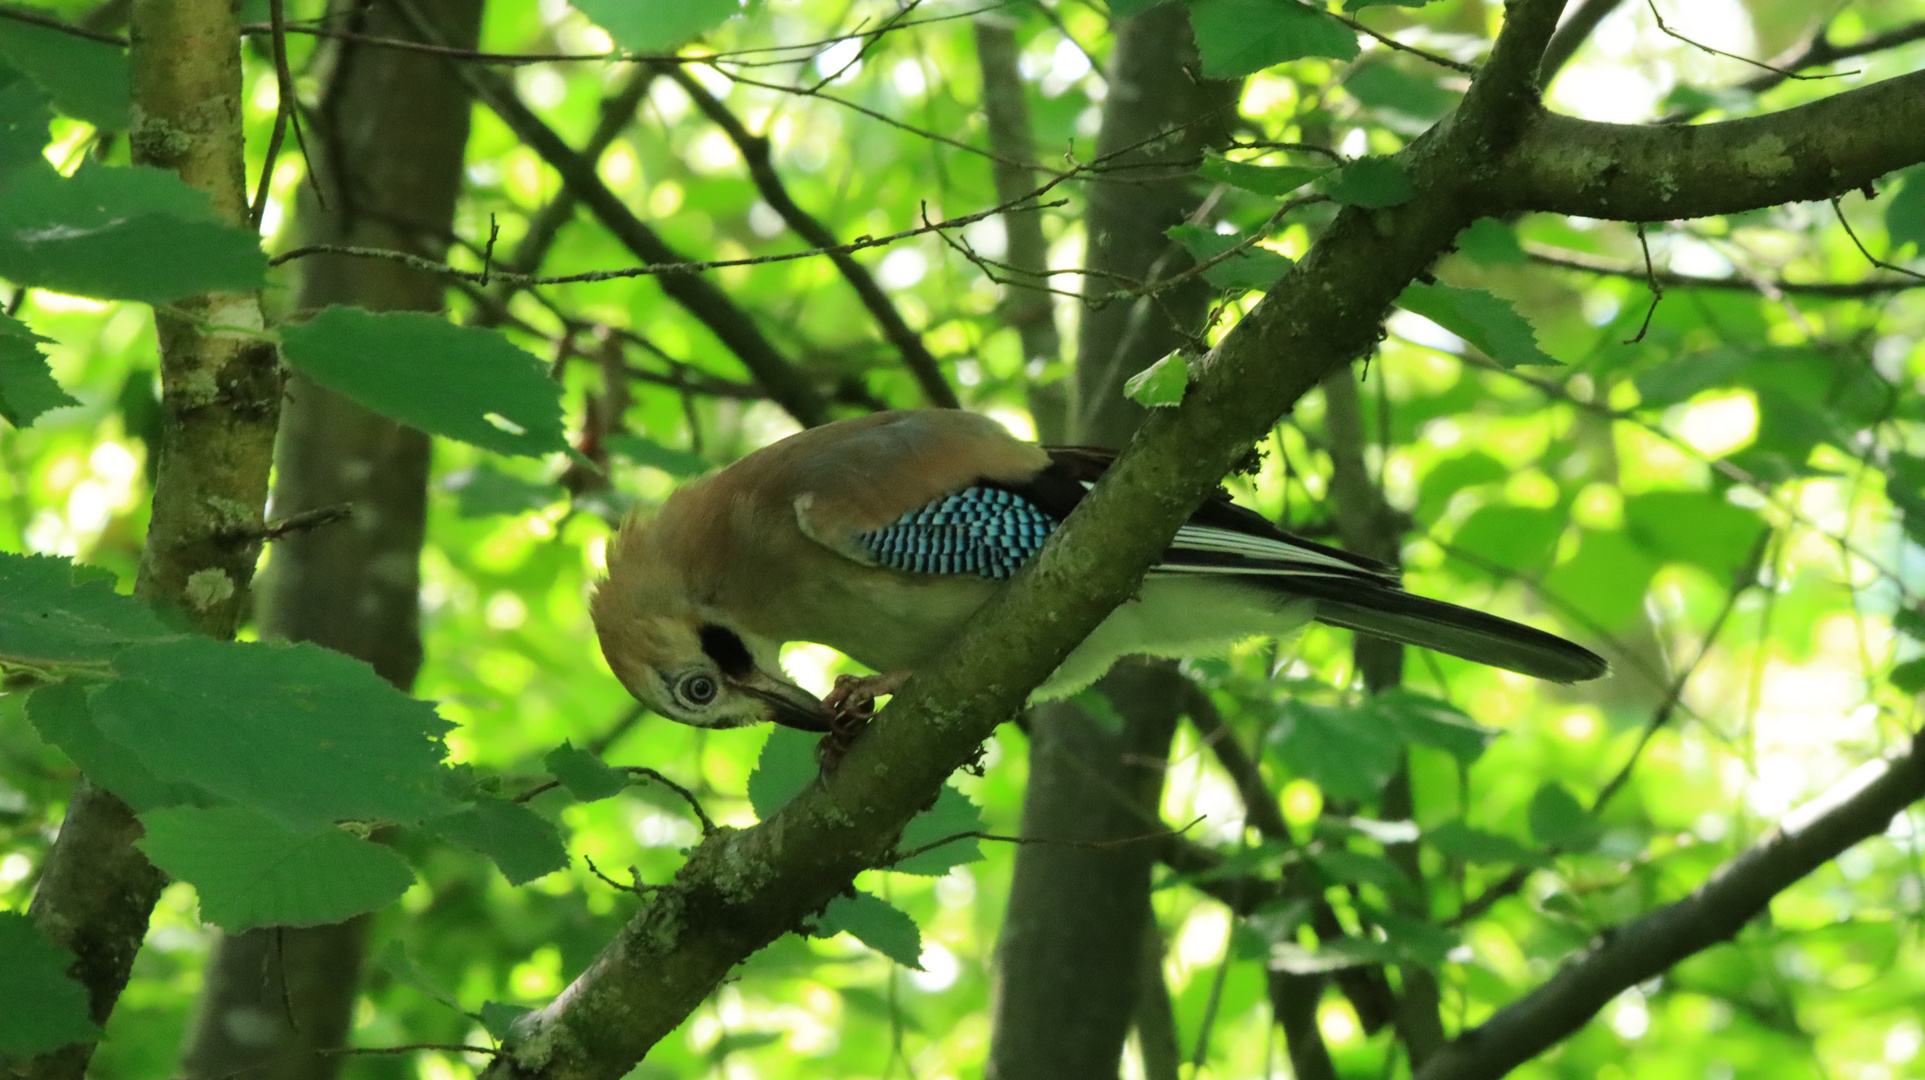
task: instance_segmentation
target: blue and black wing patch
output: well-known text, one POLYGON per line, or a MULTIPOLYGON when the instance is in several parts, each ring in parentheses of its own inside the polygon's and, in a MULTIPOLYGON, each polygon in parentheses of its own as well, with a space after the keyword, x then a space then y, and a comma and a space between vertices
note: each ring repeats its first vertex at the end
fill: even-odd
POLYGON ((880 564, 900 571, 934 574, 969 574, 997 580, 1009 578, 1032 558, 1060 522, 1017 493, 997 487, 971 486, 912 511, 881 528, 855 534, 855 540, 880 564))

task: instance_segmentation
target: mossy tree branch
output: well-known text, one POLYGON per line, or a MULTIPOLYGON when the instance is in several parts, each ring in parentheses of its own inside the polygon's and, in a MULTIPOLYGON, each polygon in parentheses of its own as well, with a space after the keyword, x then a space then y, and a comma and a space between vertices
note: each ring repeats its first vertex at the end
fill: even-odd
POLYGON ((1761 119, 1667 132, 1583 124, 1544 114, 1534 97, 1538 64, 1562 0, 1517 0, 1490 60, 1457 113, 1399 155, 1416 193, 1407 204, 1377 211, 1347 207, 1297 267, 1198 365, 1182 405, 1154 411, 1112 470, 1027 569, 969 623, 945 661, 919 673, 828 778, 813 784, 766 823, 748 830, 720 829, 695 850, 673 884, 657 892, 586 972, 553 1003, 523 1020, 509 1051, 488 1070, 491 1077, 611 1078, 619 1076, 678 1024, 749 954, 803 922, 864 870, 884 863, 902 826, 1099 621, 1130 595, 1186 517, 1255 441, 1327 372, 1368 352, 1394 299, 1476 217, 1539 207, 1624 217, 1622 209, 1563 206, 1599 182, 1612 194, 1661 188, 1659 177, 1628 175, 1661 160, 1675 165, 1672 218, 1685 206, 1712 213, 1836 195, 1925 157, 1925 124, 1894 120, 1925 108, 1915 75, 1839 96, 1845 105, 1810 106, 1761 119), (1532 167, 1529 152, 1567 163, 1582 154, 1554 142, 1552 132, 1583 130, 1627 140, 1674 138, 1674 155, 1644 155, 1606 178, 1593 170, 1582 185, 1568 166, 1532 167), (1726 140, 1750 147, 1767 131, 1781 140, 1792 167, 1734 174, 1711 165, 1686 170, 1684 157, 1726 140), (1806 149, 1826 157, 1814 166, 1794 157, 1806 149), (1853 152, 1824 152, 1828 139, 1853 152), (1701 176, 1714 188, 1685 187, 1701 176))

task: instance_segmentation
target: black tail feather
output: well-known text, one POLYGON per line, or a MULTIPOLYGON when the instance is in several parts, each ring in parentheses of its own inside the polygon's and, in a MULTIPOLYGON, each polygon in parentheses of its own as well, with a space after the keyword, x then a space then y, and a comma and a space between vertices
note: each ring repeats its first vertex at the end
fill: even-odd
POLYGON ((1564 684, 1588 680, 1607 674, 1609 664, 1594 652, 1559 636, 1477 610, 1405 592, 1399 589, 1340 579, 1266 578, 1251 576, 1242 579, 1287 594, 1316 598, 1315 620, 1331 625, 1449 654, 1463 659, 1564 684))

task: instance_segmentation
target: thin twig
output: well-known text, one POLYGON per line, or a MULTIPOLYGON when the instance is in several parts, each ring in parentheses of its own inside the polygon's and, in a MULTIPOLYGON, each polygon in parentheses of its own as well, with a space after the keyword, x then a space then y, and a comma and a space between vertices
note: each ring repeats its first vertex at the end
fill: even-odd
MULTIPOLYGON (((637 766, 616 766, 616 768, 633 776, 639 776, 651 779, 671 789, 687 803, 699 821, 704 837, 713 832, 716 826, 695 795, 687 788, 669 779, 654 769, 637 766)), ((556 779, 543 782, 513 797, 511 801, 517 803, 526 803, 541 795, 563 786, 562 781, 556 779)))
POLYGON ((1920 287, 1916 282, 1908 280, 1876 279, 1851 283, 1829 282, 1795 282, 1778 279, 1755 279, 1747 276, 1703 277, 1668 271, 1642 270, 1591 259, 1571 252, 1552 253, 1527 245, 1524 254, 1533 262, 1602 276, 1647 280, 1653 277, 1665 286, 1686 289, 1699 288, 1812 296, 1847 299, 1881 295, 1920 287))
MULTIPOLYGON (((269 260, 269 266, 278 266, 297 259, 326 254, 397 261, 415 269, 480 284, 496 282, 528 287, 597 282, 639 277, 688 274, 739 266, 754 266, 842 254, 890 245, 903 239, 968 225, 1009 210, 1001 206, 876 237, 867 236, 829 247, 727 260, 662 262, 636 267, 554 276, 463 270, 432 259, 390 249, 320 244, 296 247, 269 260)), ((1068 200, 1057 200, 1019 208, 1041 210, 1065 206, 1068 200)))
POLYGON ((1667 25, 1656 7, 1655 0, 1647 0, 1647 5, 1659 29, 1668 36, 1711 54, 1741 62, 1770 72, 1782 78, 1803 81, 1812 81, 1856 75, 1857 71, 1811 75, 1803 75, 1787 69, 1708 46, 1673 30, 1667 25))
MULTIPOLYGON (((1768 529, 1763 531, 1746 561, 1734 575, 1724 602, 1708 628, 1696 654, 1671 680, 1665 694, 1646 723, 1638 741, 1625 761, 1592 801, 1586 816, 1596 820, 1611 799, 1627 782, 1655 734, 1667 725, 1681 703, 1686 685, 1708 656, 1742 595, 1755 583, 1772 534, 1768 529)), ((1464 904, 1446 924, 1455 927, 1478 919, 1498 902, 1518 892, 1531 876, 1532 868, 1520 866, 1464 904)), ((1552 844, 1547 850, 1554 856, 1561 850, 1552 844)))
POLYGON ((1893 271, 1921 281, 1925 281, 1925 274, 1879 259, 1871 254, 1853 229, 1842 209, 1840 198, 1836 197, 1829 200, 1839 222, 1862 255, 1874 265, 1880 268, 1893 271))
POLYGON ((697 797, 687 788, 673 781, 654 769, 637 766, 623 766, 624 771, 632 775, 642 776, 653 780, 672 790, 685 801, 700 822, 703 835, 707 836, 716 830, 716 824, 705 811, 697 797))
POLYGON ((942 375, 940 364, 866 269, 846 251, 838 251, 838 239, 824 224, 796 203, 771 161, 769 139, 752 134, 740 119, 683 68, 664 68, 664 73, 678 84, 710 121, 720 128, 742 156, 759 193, 793 231, 829 257, 902 358, 931 405, 943 408, 961 408, 961 403, 942 375))
POLYGON ((74 25, 40 12, 9 7, 0 7, 0 18, 37 26, 72 36, 125 48, 130 44, 125 37, 107 32, 97 31, 74 25))
POLYGON ((1663 297, 1663 288, 1656 276, 1648 244, 1645 223, 1639 221, 1636 225, 1636 233, 1643 255, 1646 280, 1651 293, 1651 300, 1639 329, 1635 335, 1622 343, 1627 345, 1638 343, 1644 339, 1659 304, 1663 297))
POLYGON ((306 511, 257 526, 233 526, 220 529, 215 535, 216 541, 223 544, 238 544, 254 542, 270 542, 349 519, 353 516, 353 504, 340 504, 306 511))
POLYGON ((1475 1028, 1467 1029, 1415 1073, 1415 1080, 1494 1080, 1575 1032, 1623 990, 1658 975, 1683 960, 1734 937, 1781 893, 1857 843, 1886 832, 1895 816, 1925 796, 1925 738, 1915 737, 1904 753, 1870 762, 1810 802, 1784 816, 1772 833, 1715 869, 1699 887, 1681 901, 1658 907, 1598 938, 1538 988, 1507 1006, 1475 1028))
POLYGON ((464 1044, 418 1043, 384 1047, 349 1047, 315 1048, 311 1052, 320 1056, 369 1056, 394 1055, 427 1051, 454 1053, 470 1053, 496 1057, 503 1056, 507 1052, 499 1048, 464 1044))
POLYGON ((284 0, 269 0, 271 23, 271 48, 277 81, 277 109, 249 218, 251 227, 258 232, 265 213, 273 174, 289 123, 294 114, 296 94, 286 51, 286 26, 284 0))
POLYGON ((619 891, 629 892, 639 896, 644 896, 653 891, 657 891, 667 887, 641 882, 638 870, 631 866, 630 871, 632 883, 625 885, 612 879, 599 868, 590 857, 584 855, 584 861, 592 873, 606 884, 619 891))
POLYGON ((1776 62, 1768 72, 1738 85, 1740 89, 1755 93, 1774 87, 1783 81, 1778 69, 1800 70, 1807 67, 1820 66, 1841 60, 1857 58, 1925 39, 1925 20, 1918 20, 1845 46, 1834 45, 1821 29, 1800 53, 1776 62))
POLYGON ((1590 815, 1595 818, 1627 781, 1652 737, 1667 724, 1676 711, 1688 682, 1710 653, 1730 616, 1743 594, 1758 583, 1758 576, 1773 534, 1769 528, 1762 530, 1746 560, 1734 574, 1724 602, 1709 626, 1695 655, 1674 677, 1664 697, 1647 722, 1638 742, 1616 774, 1600 789, 1589 810, 1590 815))
POLYGON ((1027 837, 996 834, 985 831, 971 831, 952 834, 902 853, 896 854, 885 866, 894 866, 951 843, 967 839, 974 839, 1009 843, 1018 845, 1039 844, 1089 850, 1107 850, 1153 840, 1163 840, 1181 836, 1206 819, 1207 815, 1200 815, 1189 823, 1179 828, 1161 830, 1136 836, 1100 841, 1085 841, 1040 837, 1027 837))
POLYGON ((1434 64, 1469 75, 1475 75, 1478 70, 1475 66, 1450 59, 1398 41, 1369 27, 1354 19, 1344 15, 1326 12, 1333 18, 1357 32, 1365 34, 1391 49, 1408 53, 1434 64))
MULTIPOLYGON (((772 54, 818 49, 844 41, 965 18, 1007 7, 1007 3, 994 3, 986 6, 867 30, 859 30, 810 42, 737 49, 699 55, 644 53, 619 50, 589 53, 497 53, 360 33, 317 24, 289 24, 285 32, 403 51, 408 51, 485 64, 526 65, 545 63, 606 62, 698 64, 723 59, 769 54, 773 57, 757 65, 792 63, 792 59, 774 58, 772 54)), ((0 18, 30 24, 73 36, 124 48, 130 44, 123 35, 85 28, 36 11, 0 7, 0 18)), ((272 23, 246 23, 239 28, 243 36, 262 36, 275 33, 272 23)))
POLYGON ((1210 269, 1232 258, 1241 256, 1265 238, 1289 212, 1306 205, 1330 201, 1328 196, 1320 194, 1309 194, 1286 201, 1260 226, 1230 248, 1197 262, 1188 269, 1166 278, 1161 278, 1140 286, 1126 295, 1147 296, 1169 290, 1204 274, 1210 269))
MULTIPOLYGON (((1790 520, 1832 540, 1888 582, 1905 602, 1911 603, 1917 596, 1908 580, 1868 551, 1841 535, 1834 535, 1791 500, 1787 500, 1775 490, 1775 486, 1726 458, 1716 458, 1702 452, 1661 425, 1634 412, 1617 410, 1606 404, 1579 398, 1557 384, 1511 369, 1505 369, 1493 361, 1466 355, 1463 360, 1487 371, 1503 375, 1537 388, 1542 392, 1601 416, 1635 425, 1671 444, 1681 452, 1703 463, 1706 467, 1755 492, 1767 503, 1790 520)), ((1447 553, 1463 556, 1445 545, 1447 553)))

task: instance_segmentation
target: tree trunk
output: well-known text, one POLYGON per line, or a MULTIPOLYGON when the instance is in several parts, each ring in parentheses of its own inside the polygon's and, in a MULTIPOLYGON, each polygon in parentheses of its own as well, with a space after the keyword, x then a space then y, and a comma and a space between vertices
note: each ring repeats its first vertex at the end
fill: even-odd
MULTIPOLYGON (((255 337, 204 329, 209 324, 262 326, 258 292, 191 295, 156 313, 162 391, 160 431, 151 518, 134 592, 148 603, 177 610, 199 630, 217 638, 231 637, 247 606, 260 544, 224 538, 232 530, 258 529, 263 515, 280 388, 276 350, 255 337)), ((130 134, 134 163, 175 171, 185 183, 208 194, 213 214, 243 228, 248 220, 243 164, 238 12, 233 4, 200 0, 139 0, 131 10, 130 87, 135 125, 130 134)), ((76 787, 29 911, 48 938, 77 954, 73 973, 87 989, 92 1021, 104 1025, 129 977, 165 878, 133 844, 143 834, 130 806, 84 779, 76 787)), ((76 1042, 40 1057, 7 1062, 8 1075, 46 1080, 79 1080, 96 1044, 76 1042)))
MULTIPOLYGON (((1032 843, 1019 848, 999 957, 990 1074, 1000 1080, 1113 1080, 1146 978, 1141 955, 1150 918, 1149 890, 1153 845, 1127 845, 1101 850, 1032 843)), ((1163 4, 1119 26, 1097 155, 1118 154, 1092 186, 1087 220, 1091 299, 1109 293, 1118 275, 1139 280, 1166 278, 1192 264, 1187 254, 1163 234, 1196 209, 1190 176, 1204 147, 1222 142, 1233 116, 1235 84, 1198 82, 1185 9, 1163 4)), ((1096 685, 1124 720, 1114 733, 1074 704, 1060 703, 1032 713, 1030 769, 1022 826, 1024 836, 1099 841, 1141 836, 1156 829, 1168 747, 1186 693, 1173 664, 1125 663, 1096 685)), ((1200 278, 1150 300, 1112 302, 1083 314, 1069 438, 1080 443, 1121 447, 1145 412, 1121 395, 1124 380, 1183 342, 1200 326, 1211 293, 1200 278)))
MULTIPOLYGON (((425 525, 429 440, 423 433, 382 418, 297 376, 287 386, 273 500, 277 517, 346 503, 354 509, 351 521, 281 540, 263 583, 263 635, 315 642, 366 661, 397 687, 409 688, 421 661, 417 603, 418 563, 425 525)), ((470 112, 468 95, 443 61, 428 55, 347 44, 336 55, 312 150, 326 208, 304 187, 296 221, 303 242, 391 248, 440 259, 452 224, 470 112)), ((324 1080, 337 1074, 342 1058, 312 1052, 345 1043, 358 986, 368 918, 330 926, 261 929, 221 938, 208 962, 199 1014, 183 1064, 189 1077, 221 1077, 245 1071, 251 1080, 324 1080)), ((443 281, 388 261, 321 256, 303 262, 297 315, 337 303, 374 309, 439 311, 443 305, 443 281)), ((440 0, 426 7, 451 39, 473 46, 478 32, 481 0, 440 0)), ((361 10, 362 33, 410 38, 411 34, 381 6, 361 10)))

